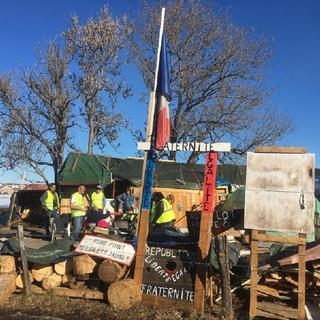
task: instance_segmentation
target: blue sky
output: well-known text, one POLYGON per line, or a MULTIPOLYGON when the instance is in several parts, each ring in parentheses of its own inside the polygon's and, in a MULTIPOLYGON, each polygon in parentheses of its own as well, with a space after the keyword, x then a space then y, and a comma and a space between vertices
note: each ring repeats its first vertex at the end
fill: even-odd
MULTIPOLYGON (((315 0, 301 1, 303 0, 217 0, 218 6, 229 10, 232 21, 238 25, 248 28, 254 27, 257 33, 266 36, 273 45, 274 55, 272 62, 272 66, 268 71, 267 84, 276 89, 269 101, 281 110, 291 114, 294 121, 294 131, 277 144, 279 145, 306 146, 308 151, 318 153, 320 143, 317 138, 317 132, 320 114, 319 107, 320 83, 319 78, 320 60, 320 2, 315 0)), ((62 32, 68 25, 71 15, 76 14, 83 23, 89 16, 94 16, 105 3, 109 4, 110 10, 113 15, 120 15, 125 14, 132 15, 138 10, 141 3, 139 0, 113 0, 109 1, 95 0, 56 0, 52 1, 34 0, 13 0, 0 2, 0 73, 7 72, 21 67, 32 66, 34 62, 34 47, 43 45, 44 41, 49 39, 62 32)), ((125 112, 129 120, 134 123, 137 128, 142 126, 147 112, 146 105, 138 101, 142 93, 146 91, 141 77, 132 65, 125 70, 126 81, 133 87, 134 96, 119 105, 121 111, 125 112)), ((112 149, 108 150, 109 154, 120 157, 133 156, 135 152, 135 143, 124 133, 120 140, 121 146, 116 154, 112 149)), ((3 174, 0 182, 21 182, 20 171, 19 175, 11 172, 3 174)))

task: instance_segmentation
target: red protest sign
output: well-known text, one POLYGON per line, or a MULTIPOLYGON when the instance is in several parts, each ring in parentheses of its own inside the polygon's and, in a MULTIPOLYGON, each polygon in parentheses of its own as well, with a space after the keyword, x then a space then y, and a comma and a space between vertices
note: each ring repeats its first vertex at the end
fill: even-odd
POLYGON ((206 155, 206 166, 205 171, 204 186, 203 193, 202 212, 211 213, 213 212, 214 206, 216 176, 217 170, 217 153, 215 152, 208 152, 206 155))

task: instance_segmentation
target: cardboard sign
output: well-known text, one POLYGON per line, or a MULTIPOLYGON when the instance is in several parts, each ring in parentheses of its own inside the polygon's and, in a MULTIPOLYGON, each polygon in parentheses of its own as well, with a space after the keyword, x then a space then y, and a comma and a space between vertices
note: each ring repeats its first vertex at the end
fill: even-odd
POLYGON ((77 248, 75 250, 76 252, 90 255, 95 256, 106 259, 112 260, 112 261, 127 265, 129 266, 132 262, 135 255, 135 251, 132 245, 127 243, 111 239, 88 235, 86 235, 81 241, 77 248))
POLYGON ((205 213, 212 213, 213 211, 214 206, 215 186, 216 179, 217 165, 217 153, 215 152, 208 152, 206 155, 206 166, 205 171, 204 186, 203 193, 202 212, 205 213))

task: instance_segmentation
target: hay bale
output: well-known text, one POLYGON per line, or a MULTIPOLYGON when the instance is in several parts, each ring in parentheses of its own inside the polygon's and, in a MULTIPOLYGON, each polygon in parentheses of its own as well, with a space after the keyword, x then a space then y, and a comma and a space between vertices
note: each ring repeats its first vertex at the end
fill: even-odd
POLYGON ((98 270, 98 275, 99 277, 103 282, 111 284, 119 280, 124 276, 127 269, 126 267, 123 267, 119 264, 115 262, 106 260, 99 265, 98 270))
POLYGON ((43 281, 43 279, 53 274, 53 269, 51 265, 42 265, 34 264, 31 271, 32 273, 33 279, 39 282, 43 281))
POLYGON ((57 274, 62 275, 63 275, 67 274, 72 273, 73 267, 73 261, 71 260, 66 260, 55 264, 54 266, 54 270, 57 274))
POLYGON ((42 284, 43 289, 47 290, 51 290, 52 289, 60 286, 62 282, 62 276, 55 273, 54 273, 43 279, 42 284))
MULTIPOLYGON (((25 287, 24 286, 22 274, 19 274, 16 278, 16 287, 21 289, 25 287)), ((34 279, 33 278, 32 274, 29 270, 29 275, 30 283, 32 283, 34 279)))
POLYGON ((0 274, 5 274, 13 272, 17 271, 16 270, 16 266, 15 259, 13 256, 7 255, 0 255, 0 274))
POLYGON ((88 255, 79 255, 74 257, 73 258, 73 270, 75 275, 83 275, 93 273, 95 268, 97 265, 97 264, 93 258, 88 255))
POLYGON ((109 302, 111 306, 117 309, 125 309, 123 310, 129 309, 133 306, 141 301, 142 297, 142 293, 139 287, 133 279, 125 279, 114 283, 109 286, 107 293, 108 302, 109 302))

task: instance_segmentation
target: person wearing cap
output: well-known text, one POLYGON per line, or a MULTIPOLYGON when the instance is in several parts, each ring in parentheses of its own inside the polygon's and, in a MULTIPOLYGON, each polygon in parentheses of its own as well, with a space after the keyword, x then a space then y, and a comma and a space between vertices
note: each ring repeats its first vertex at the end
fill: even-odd
POLYGON ((56 186, 54 183, 50 183, 48 187, 48 190, 44 192, 40 199, 42 206, 46 213, 45 221, 46 233, 50 234, 49 228, 50 224, 50 219, 54 218, 54 219, 58 218, 58 210, 60 205, 59 203, 59 199, 58 195, 56 191, 56 186))
POLYGON ((96 191, 93 192, 91 196, 91 207, 93 211, 102 213, 104 208, 106 204, 106 199, 104 193, 102 192, 102 188, 99 184, 98 186, 97 184, 96 191))

